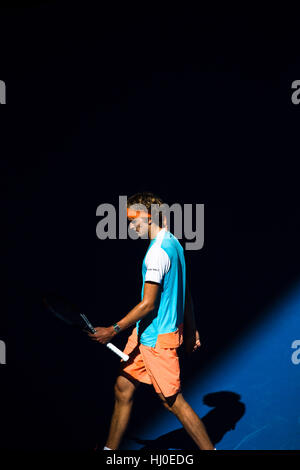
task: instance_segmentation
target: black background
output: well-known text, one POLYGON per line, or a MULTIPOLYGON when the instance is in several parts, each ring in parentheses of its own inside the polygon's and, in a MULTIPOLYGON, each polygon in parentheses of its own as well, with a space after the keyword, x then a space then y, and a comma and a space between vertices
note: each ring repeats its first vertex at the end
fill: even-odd
MULTIPOLYGON (((113 404, 113 386, 118 368, 118 358, 80 334, 70 332, 45 315, 40 306, 41 293, 46 289, 58 290, 80 304, 94 322, 106 326, 123 317, 139 299, 141 285, 140 266, 146 246, 143 241, 119 240, 98 241, 95 234, 97 205, 106 202, 118 205, 118 196, 145 190, 157 193, 168 203, 205 203, 205 244, 203 250, 186 254, 191 271, 193 295, 203 349, 185 364, 183 380, 186 385, 193 377, 193 370, 209 368, 243 331, 262 317, 265 309, 299 277, 299 186, 298 177, 300 108, 291 103, 291 83, 300 78, 297 21, 289 11, 286 16, 280 11, 230 10, 212 6, 211 11, 174 6, 156 11, 134 5, 114 5, 110 11, 88 3, 50 2, 32 2, 30 6, 1 7, 1 53, 0 78, 7 84, 7 105, 1 107, 1 248, 2 284, 1 339, 7 343, 7 366, 1 366, 1 447, 11 449, 88 449, 105 439, 113 404)), ((132 420, 134 426, 150 418, 161 406, 151 390, 145 386, 139 394, 132 420)), ((127 342, 125 333, 114 341, 121 347, 127 342)))

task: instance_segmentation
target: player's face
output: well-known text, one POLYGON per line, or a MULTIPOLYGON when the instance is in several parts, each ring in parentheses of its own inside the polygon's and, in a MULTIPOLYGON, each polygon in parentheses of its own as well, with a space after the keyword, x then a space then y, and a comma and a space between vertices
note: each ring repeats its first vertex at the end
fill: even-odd
POLYGON ((148 222, 148 218, 144 217, 136 217, 138 218, 130 219, 130 223, 129 225, 130 229, 135 231, 138 235, 140 237, 144 237, 148 235, 148 231, 149 227, 148 222))

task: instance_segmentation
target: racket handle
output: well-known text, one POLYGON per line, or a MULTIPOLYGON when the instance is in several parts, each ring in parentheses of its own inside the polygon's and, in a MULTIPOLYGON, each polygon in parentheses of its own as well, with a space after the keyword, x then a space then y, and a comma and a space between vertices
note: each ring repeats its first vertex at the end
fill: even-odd
POLYGON ((114 345, 111 343, 107 343, 106 346, 113 352, 123 359, 125 362, 128 361, 129 357, 128 355, 124 353, 114 345))
POLYGON ((80 315, 86 324, 89 330, 94 334, 96 331, 93 326, 90 322, 85 315, 80 313, 80 315))

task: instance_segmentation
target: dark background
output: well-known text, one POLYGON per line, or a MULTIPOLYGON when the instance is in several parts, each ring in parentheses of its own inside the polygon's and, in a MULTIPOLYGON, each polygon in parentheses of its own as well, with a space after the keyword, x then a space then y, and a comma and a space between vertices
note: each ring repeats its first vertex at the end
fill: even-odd
MULTIPOLYGON (((118 240, 98 241, 95 234, 97 206, 103 202, 118 204, 118 196, 148 190, 158 194, 168 203, 205 203, 205 244, 203 250, 186 254, 191 271, 193 295, 203 349, 184 364, 183 381, 186 385, 193 377, 193 371, 209 368, 243 331, 262 317, 265 308, 299 278, 299 189, 298 177, 300 108, 291 103, 291 83, 300 78, 297 24, 290 13, 272 12, 176 9, 173 4, 167 11, 145 11, 135 6, 115 5, 113 12, 90 5, 65 2, 33 2, 21 8, 16 4, 1 8, 1 53, 0 78, 7 84, 7 105, 1 108, 1 234, 2 300, 0 338, 7 343, 7 366, 1 366, 1 447, 12 449, 89 449, 105 439, 113 404, 113 386, 118 368, 117 358, 79 333, 61 327, 43 312, 40 302, 42 292, 53 288, 77 301, 96 324, 108 326, 126 314, 138 302, 141 286, 140 266, 146 247, 144 241, 118 240)), ((154 393, 145 385, 138 395, 131 426, 148 419, 160 406, 154 393)), ((127 333, 114 340, 121 347, 126 343, 127 333)))

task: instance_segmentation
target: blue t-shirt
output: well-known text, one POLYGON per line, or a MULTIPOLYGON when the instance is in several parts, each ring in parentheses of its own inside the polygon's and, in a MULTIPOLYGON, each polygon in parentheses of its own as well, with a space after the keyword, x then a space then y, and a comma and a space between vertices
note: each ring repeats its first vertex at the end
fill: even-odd
POLYGON ((151 241, 142 264, 143 287, 142 288, 142 298, 143 300, 144 285, 147 280, 161 284, 160 298, 157 307, 145 317, 137 322, 137 332, 141 344, 152 347, 155 347, 159 335, 178 331, 179 326, 183 324, 184 314, 186 279, 186 268, 183 248, 175 236, 165 229, 161 229, 156 238, 151 241))

